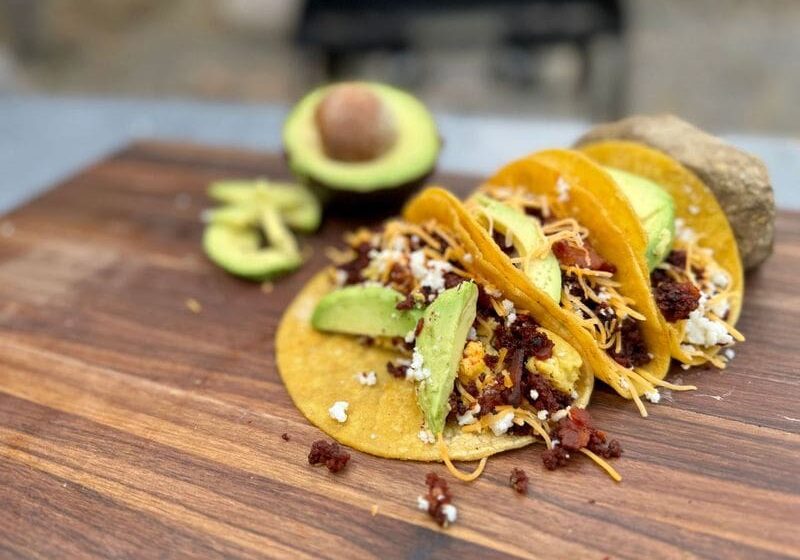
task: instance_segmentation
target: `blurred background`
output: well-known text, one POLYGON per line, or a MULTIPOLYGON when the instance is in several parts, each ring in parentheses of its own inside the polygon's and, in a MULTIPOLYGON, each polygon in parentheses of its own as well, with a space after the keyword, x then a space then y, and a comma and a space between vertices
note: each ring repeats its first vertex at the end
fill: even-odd
POLYGON ((0 92, 138 97, 171 97, 256 103, 291 103, 310 87, 327 80, 356 77, 387 81, 411 89, 435 109, 477 114, 603 120, 634 112, 674 112, 711 130, 793 134, 800 128, 800 0, 497 0, 491 1, 453 0, 0 0, 0 92))

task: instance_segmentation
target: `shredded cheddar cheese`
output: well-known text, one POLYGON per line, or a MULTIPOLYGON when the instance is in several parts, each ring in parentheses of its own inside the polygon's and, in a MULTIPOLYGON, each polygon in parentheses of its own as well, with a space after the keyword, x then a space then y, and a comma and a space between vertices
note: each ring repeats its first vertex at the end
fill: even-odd
POLYGON ((455 467, 450 459, 446 444, 445 445, 441 432, 437 436, 437 444, 440 456, 448 469, 453 476, 458 479, 467 482, 477 479, 482 473, 485 467, 487 460, 484 456, 480 461, 478 467, 471 473, 467 474, 462 472, 455 467))

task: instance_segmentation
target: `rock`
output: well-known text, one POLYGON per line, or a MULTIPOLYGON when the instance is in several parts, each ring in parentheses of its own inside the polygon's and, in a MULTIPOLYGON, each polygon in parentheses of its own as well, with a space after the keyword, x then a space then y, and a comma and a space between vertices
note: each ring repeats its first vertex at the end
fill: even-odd
POLYGON ((576 145, 581 145, 611 139, 639 142, 666 153, 696 174, 714 193, 727 216, 734 232, 745 270, 755 268, 771 254, 773 245, 775 212, 774 195, 766 167, 761 160, 719 139, 672 115, 636 115, 615 122, 597 125, 577 140, 576 145))

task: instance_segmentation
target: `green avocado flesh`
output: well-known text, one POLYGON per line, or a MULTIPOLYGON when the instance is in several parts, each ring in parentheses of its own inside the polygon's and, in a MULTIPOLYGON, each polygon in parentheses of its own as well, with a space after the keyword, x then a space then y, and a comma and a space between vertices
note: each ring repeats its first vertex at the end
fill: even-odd
POLYGON ((434 120, 425 106, 412 95, 386 85, 368 82, 363 84, 379 96, 393 114, 397 129, 397 139, 386 152, 372 160, 361 162, 345 162, 328 157, 322 145, 315 121, 315 113, 317 106, 333 86, 327 86, 314 90, 299 101, 286 120, 283 131, 284 147, 291 170, 302 180, 317 183, 333 190, 357 192, 368 192, 399 187, 422 177, 432 170, 440 152, 440 140, 434 120))
POLYGON ((243 221, 247 222, 257 220, 260 211, 265 205, 277 208, 286 224, 293 229, 304 232, 313 232, 319 227, 321 219, 321 206, 317 199, 308 189, 301 185, 271 182, 264 180, 249 181, 241 180, 229 180, 213 183, 209 188, 208 193, 209 197, 227 206, 211 211, 211 221, 233 221, 239 224, 243 221))
POLYGON ((418 322, 425 312, 421 309, 397 310, 396 305, 405 298, 402 294, 390 288, 379 286, 364 286, 356 285, 335 290, 329 293, 319 301, 313 313, 311 323, 314 328, 321 331, 377 337, 404 337, 416 328, 418 322))
MULTIPOLYGON (((537 220, 485 195, 477 194, 474 199, 480 207, 485 217, 490 220, 495 230, 504 235, 510 231, 510 239, 520 257, 524 258, 529 255, 540 253, 547 244, 547 240, 537 220)), ((560 302, 562 277, 558 261, 552 251, 548 250, 539 257, 526 260, 523 264, 523 270, 533 284, 543 291, 556 302, 560 302)))
POLYGON ((423 328, 416 340, 416 350, 422 357, 422 367, 430 371, 430 376, 419 383, 417 394, 418 404, 424 415, 427 427, 433 434, 441 434, 449 410, 448 403, 469 331, 475 319, 478 290, 473 282, 463 282, 456 287, 443 291, 425 311, 423 328))
POLYGON ((288 251, 277 248, 261 248, 262 237, 257 229, 249 227, 244 228, 220 223, 211 223, 204 229, 203 246, 208 257, 216 264, 232 274, 252 280, 261 281, 289 272, 302 264, 302 258, 297 251, 288 251))
POLYGON ((670 251, 675 234, 675 205, 671 196, 657 184, 643 177, 611 167, 604 167, 605 171, 610 174, 631 204, 646 231, 648 241, 646 253, 647 264, 651 271, 665 258, 670 251))

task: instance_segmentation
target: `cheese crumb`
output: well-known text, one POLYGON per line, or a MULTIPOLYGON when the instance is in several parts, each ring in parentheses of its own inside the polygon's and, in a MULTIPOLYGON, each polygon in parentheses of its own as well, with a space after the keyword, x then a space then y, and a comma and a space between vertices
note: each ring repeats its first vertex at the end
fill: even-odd
POLYGON ((506 326, 509 326, 515 322, 517 317, 516 310, 513 302, 507 299, 503 299, 501 304, 505 312, 505 322, 506 326))
POLYGON ((552 416, 552 420, 557 422, 567 417, 571 408, 569 406, 564 409, 561 409, 555 412, 552 416))
POLYGON ((537 412, 537 417, 540 421, 544 421, 548 418, 549 412, 546 410, 541 410, 537 412))
POLYGON ((450 504, 443 505, 441 510, 445 517, 445 525, 454 523, 457 519, 457 509, 454 505, 450 504))
POLYGON ((427 444, 431 444, 435 443, 436 439, 434 435, 428 430, 423 429, 418 432, 418 437, 422 442, 427 444))
POLYGON ((474 415, 479 413, 481 409, 480 404, 476 403, 468 410, 462 415, 457 415, 456 417, 457 421, 460 426, 473 424, 477 421, 474 415))
POLYGON ((345 285, 348 275, 344 270, 340 269, 335 269, 335 281, 336 285, 340 287, 345 285))
POLYGON ((429 503, 428 500, 421 496, 417 496, 417 505, 418 509, 425 511, 427 511, 429 507, 429 503))
POLYGON ((464 253, 463 257, 462 258, 463 262, 470 264, 472 263, 474 259, 472 254, 470 253, 464 253))
POLYGON ((377 382, 376 372, 374 370, 367 372, 359 372, 356 376, 356 378, 361 385, 370 386, 374 386, 377 382))
POLYGON ((536 401, 539 397, 539 392, 536 390, 535 389, 531 389, 530 392, 530 396, 532 401, 536 401))
POLYGON ((412 329, 405 335, 404 340, 406 343, 411 344, 415 341, 416 335, 416 329, 412 329))
POLYGON ((685 338, 689 343, 708 347, 709 346, 729 344, 733 342, 733 339, 724 326, 703 316, 703 311, 702 306, 690 313, 685 325, 686 333, 685 338))
POLYGON ((475 327, 471 327, 468 333, 467 339, 471 341, 477 340, 477 331, 475 327))
POLYGON ((412 359, 406 371, 406 380, 412 380, 421 381, 430 377, 431 373, 429 369, 423 367, 423 355, 415 348, 413 352, 412 359))
POLYGON ((658 404, 661 399, 661 393, 656 389, 645 391, 644 395, 647 400, 654 404, 658 404))
POLYGON ((579 394, 578 393, 575 389, 571 389, 570 393, 570 397, 574 400, 578 398, 579 394))
POLYGON ((188 298, 185 302, 186 307, 193 313, 198 314, 202 312, 202 306, 199 301, 194 298, 188 298))
POLYGON ((513 424, 514 416, 514 411, 508 411, 498 417, 494 418, 491 424, 491 429, 496 436, 504 435, 513 424))
POLYGON ((689 204, 688 209, 689 214, 694 215, 696 215, 700 213, 700 208, 696 205, 690 205, 689 204))
POLYGON ((734 349, 730 348, 726 348, 723 353, 725 357, 726 357, 728 361, 733 360, 736 354, 734 349))
POLYGON ((346 412, 350 404, 346 401, 336 401, 329 409, 329 413, 330 417, 336 420, 337 422, 342 423, 346 422, 348 417, 346 412))
POLYGON ((629 385, 626 379, 621 377, 620 379, 619 377, 619 386, 624 389, 627 389, 629 385))
POLYGON ((724 289, 728 286, 730 281, 729 277, 725 272, 721 270, 717 270, 712 274, 711 279, 712 283, 720 288, 724 289))

